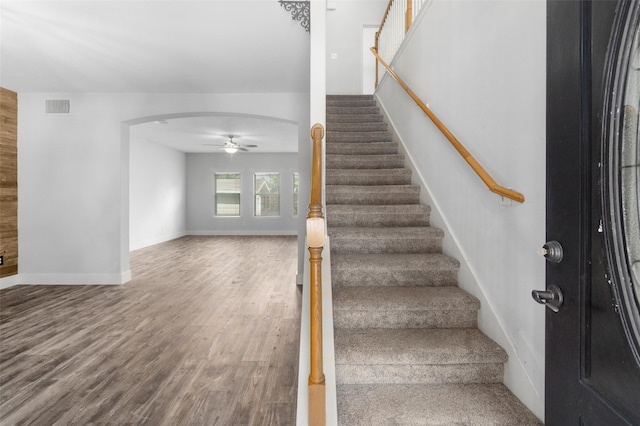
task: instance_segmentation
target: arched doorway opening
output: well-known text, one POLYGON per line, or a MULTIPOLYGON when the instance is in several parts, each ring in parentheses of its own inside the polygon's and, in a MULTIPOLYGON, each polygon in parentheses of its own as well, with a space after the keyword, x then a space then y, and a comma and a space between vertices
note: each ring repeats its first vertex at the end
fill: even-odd
MULTIPOLYGON (((191 229, 186 218, 180 219, 178 211, 186 209, 185 192, 163 197, 153 193, 171 181, 171 175, 178 176, 181 168, 171 166, 172 160, 165 155, 157 156, 163 161, 168 161, 167 176, 161 175, 149 179, 152 187, 151 191, 141 192, 140 188, 132 188, 132 183, 137 177, 140 152, 131 150, 143 139, 158 146, 157 151, 172 152, 189 157, 189 163, 197 163, 196 158, 224 160, 238 167, 250 168, 251 158, 286 158, 290 168, 295 167, 295 172, 306 172, 297 168, 306 169, 306 163, 297 159, 304 151, 299 149, 299 127, 296 121, 262 115, 226 112, 190 112, 147 116, 125 121, 121 124, 122 157, 121 162, 122 166, 121 263, 127 272, 125 281, 131 278, 129 256, 130 250, 177 237, 194 232, 200 233, 223 234, 224 230, 217 228, 210 210, 200 215, 211 224, 198 225, 198 229, 191 229), (141 221, 134 218, 132 223, 132 198, 142 193, 146 198, 140 202, 148 208, 154 208, 154 202, 170 202, 172 198, 174 204, 168 207, 174 214, 169 213, 155 219, 163 220, 168 229, 143 242, 137 241, 132 247, 132 228, 141 221), (230 135, 235 135, 234 140, 244 144, 257 145, 246 152, 230 155, 220 150, 221 141, 230 135), (178 228, 180 220, 185 220, 181 232, 178 228)), ((247 233, 279 234, 283 229, 257 229, 250 216, 225 222, 233 226, 226 235, 246 228, 247 233)), ((287 231, 299 236, 299 245, 304 248, 304 235, 298 231, 304 230, 304 217, 284 216, 282 222, 288 221, 287 231)), ((150 220, 149 226, 164 226, 150 220)), ((141 216, 150 217, 148 213, 141 212, 141 216)), ((187 185, 187 181, 176 183, 187 185)), ((155 161, 150 158, 144 161, 155 161)), ((300 185, 306 184, 303 179, 300 185)))

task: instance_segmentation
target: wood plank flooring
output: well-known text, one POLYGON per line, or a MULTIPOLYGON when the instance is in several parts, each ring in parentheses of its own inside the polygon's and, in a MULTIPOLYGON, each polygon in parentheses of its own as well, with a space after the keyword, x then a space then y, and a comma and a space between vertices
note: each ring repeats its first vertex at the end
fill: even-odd
POLYGON ((295 280, 297 261, 297 237, 243 237, 187 237, 132 252, 131 261, 133 280, 122 286, 16 286, 0 291, 0 424, 67 425, 71 424, 228 425, 295 425, 301 295, 295 280))

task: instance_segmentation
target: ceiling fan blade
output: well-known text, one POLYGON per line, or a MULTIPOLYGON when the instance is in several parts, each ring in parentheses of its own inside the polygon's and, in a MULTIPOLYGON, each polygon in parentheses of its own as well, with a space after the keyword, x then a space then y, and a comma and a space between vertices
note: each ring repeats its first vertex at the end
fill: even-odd
POLYGON ((208 146, 224 146, 224 144, 214 144, 206 143, 201 145, 208 146))
POLYGON ((230 152, 226 150, 233 149, 234 149, 237 151, 241 151, 248 152, 249 150, 245 148, 237 146, 234 147, 224 146, 218 149, 221 151, 230 152))
POLYGON ((246 148, 256 148, 259 146, 255 145, 251 145, 241 144, 243 145, 238 145, 246 148))

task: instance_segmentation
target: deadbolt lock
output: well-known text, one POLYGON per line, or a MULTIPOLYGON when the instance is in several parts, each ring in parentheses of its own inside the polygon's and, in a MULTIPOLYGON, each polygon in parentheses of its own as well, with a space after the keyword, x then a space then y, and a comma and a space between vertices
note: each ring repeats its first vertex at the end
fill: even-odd
POLYGON ((542 256, 550 262, 555 263, 560 263, 563 258, 563 249, 561 245, 558 241, 549 241, 543 245, 539 252, 542 256))

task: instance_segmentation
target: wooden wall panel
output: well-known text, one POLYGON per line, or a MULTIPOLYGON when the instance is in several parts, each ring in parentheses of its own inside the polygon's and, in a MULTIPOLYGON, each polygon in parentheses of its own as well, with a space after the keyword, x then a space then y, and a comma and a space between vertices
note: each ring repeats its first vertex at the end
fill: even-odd
POLYGON ((4 88, 0 88, 0 256, 3 256, 3 261, 0 267, 0 278, 17 274, 18 270, 18 191, 17 156, 17 94, 4 88))

